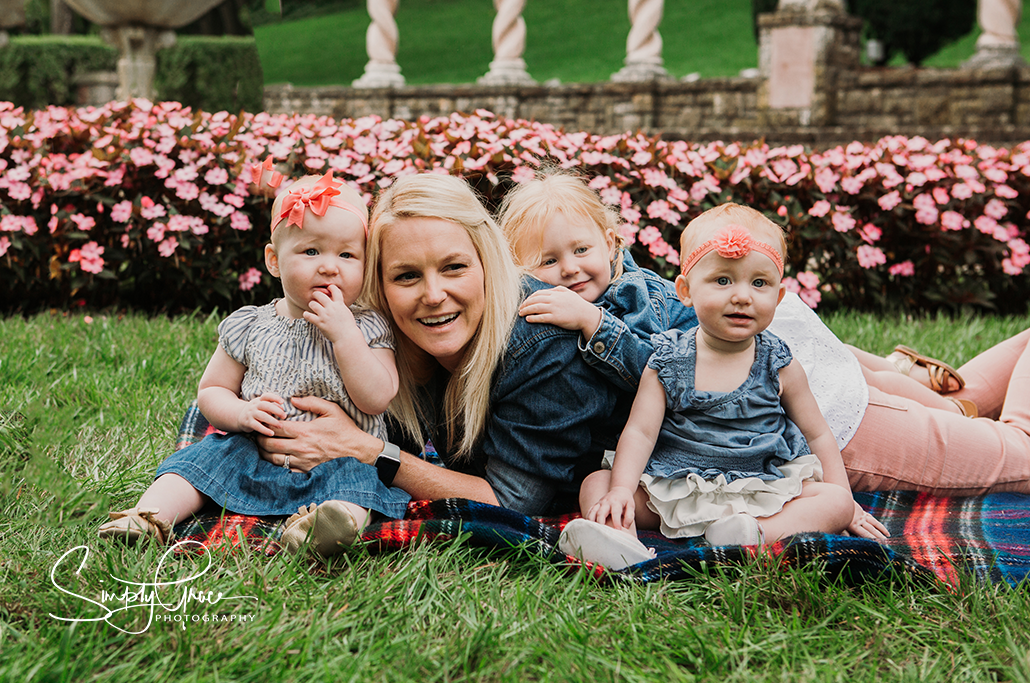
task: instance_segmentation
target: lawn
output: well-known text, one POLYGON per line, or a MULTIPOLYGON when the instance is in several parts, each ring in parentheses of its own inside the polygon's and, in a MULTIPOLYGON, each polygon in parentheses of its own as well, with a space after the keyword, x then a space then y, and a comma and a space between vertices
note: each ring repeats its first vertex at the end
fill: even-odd
MULTIPOLYGON (((758 565, 700 574, 693 580, 662 584, 604 586, 518 549, 498 553, 451 542, 378 555, 358 546, 326 565, 307 558, 216 552, 208 557, 172 559, 161 577, 203 574, 195 585, 241 598, 193 612, 238 617, 230 622, 153 623, 140 635, 128 635, 102 623, 60 621, 49 615, 83 619, 98 611, 74 594, 95 599, 119 579, 151 581, 159 561, 157 549, 129 550, 97 543, 94 531, 108 509, 126 507, 145 487, 157 463, 169 452, 182 414, 214 344, 218 316, 147 317, 76 313, 0 319, 0 457, 3 515, 0 530, 0 681, 140 681, 164 679, 191 681, 278 681, 381 680, 385 681, 666 680, 1030 681, 1030 592, 968 582, 953 593, 916 585, 901 576, 858 588, 825 580, 816 569, 789 571, 758 565), (62 555, 82 544, 91 551, 77 574, 81 551, 50 572, 62 555)), ((847 313, 827 315, 827 322, 842 339, 881 354, 897 343, 909 344, 954 364, 1030 325, 1030 318, 908 318, 847 313)), ((140 614, 118 622, 129 631, 147 627, 140 614)))
MULTIPOLYGON (((527 28, 525 59, 529 73, 540 82, 556 79, 569 83, 605 81, 623 65, 630 26, 626 0, 549 0, 527 2, 523 15, 527 28)), ((397 61, 408 84, 471 83, 488 71, 492 55, 491 28, 495 12, 488 0, 402 0, 395 15, 399 33, 397 61)), ((368 60, 364 36, 371 20, 362 2, 360 7, 322 16, 257 26, 255 35, 267 84, 290 82, 296 85, 348 85, 362 74, 368 60)), ((752 29, 751 0, 690 0, 665 3, 660 30, 664 43, 663 56, 667 70, 676 78, 698 72, 705 78, 735 76, 743 69, 757 67, 757 48, 752 29)), ((956 67, 974 53, 978 27, 974 31, 927 60, 926 67, 956 67)), ((1024 12, 1019 28, 1024 57, 1030 58, 1030 12, 1024 12)))

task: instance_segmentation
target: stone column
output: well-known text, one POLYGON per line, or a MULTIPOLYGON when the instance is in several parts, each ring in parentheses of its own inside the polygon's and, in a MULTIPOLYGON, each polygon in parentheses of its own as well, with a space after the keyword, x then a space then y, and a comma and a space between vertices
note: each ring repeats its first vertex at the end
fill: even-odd
POLYGON ((663 65, 663 60, 661 56, 663 44, 658 28, 663 14, 664 0, 629 0, 629 14, 631 22, 631 28, 627 41, 627 54, 624 67, 611 76, 611 80, 623 82, 637 82, 668 78, 668 74, 663 65))
POLYGON ((534 84, 535 82, 528 73, 522 56, 525 50, 526 34, 526 26, 522 14, 527 0, 494 0, 494 6, 497 13, 492 28, 492 40, 494 59, 490 64, 488 73, 478 79, 478 83, 488 85, 523 84, 534 84))
POLYGON ((978 0, 978 21, 982 32, 976 43, 976 54, 962 65, 967 68, 1003 68, 1026 65, 1020 53, 1020 45, 1016 30, 1021 17, 1022 0, 978 0))
POLYGON ((841 0, 781 0, 778 12, 759 15, 759 69, 762 80, 758 92, 759 119, 763 125, 800 127, 832 125, 836 119, 838 75, 859 68, 861 19, 847 15, 841 0))
POLYGON ((71 35, 73 26, 73 14, 71 9, 61 0, 50 0, 51 29, 51 33, 57 35, 71 35))
POLYGON ((119 27, 103 28, 101 34, 104 40, 119 49, 120 56, 117 65, 119 84, 116 94, 117 100, 126 101, 135 97, 154 98, 153 80, 156 69, 156 50, 174 46, 176 38, 175 31, 141 26, 117 26, 119 27))
POLYGON ((380 88, 402 86, 406 83, 396 59, 399 32, 394 18, 399 0, 367 0, 368 12, 372 20, 366 35, 366 47, 369 60, 361 77, 353 82, 353 87, 380 88))

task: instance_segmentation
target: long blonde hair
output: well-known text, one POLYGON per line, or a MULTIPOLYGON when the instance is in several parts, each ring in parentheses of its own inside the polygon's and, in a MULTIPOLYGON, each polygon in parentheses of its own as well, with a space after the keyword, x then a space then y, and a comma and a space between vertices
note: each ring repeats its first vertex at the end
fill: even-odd
POLYGON ((536 240, 542 248, 544 228, 558 211, 566 216, 581 215, 593 223, 603 235, 612 234, 616 247, 612 261, 612 280, 617 279, 623 272, 623 247, 625 243, 619 231, 621 220, 617 213, 603 203, 598 195, 581 176, 554 168, 544 167, 533 180, 522 183, 507 193, 499 209, 499 222, 511 248, 513 257, 518 266, 527 271, 533 269, 537 264, 526 260, 527 254, 520 254, 516 248, 530 240, 536 240))
POLYGON ((433 218, 448 221, 463 228, 472 242, 483 267, 485 287, 483 317, 466 354, 448 382, 444 399, 444 416, 449 449, 459 458, 469 458, 485 427, 494 372, 505 351, 521 298, 518 272, 503 234, 467 183, 462 179, 440 174, 425 173, 398 178, 377 200, 370 222, 367 244, 363 300, 387 316, 397 340, 396 356, 399 376, 399 390, 389 409, 410 437, 423 444, 425 436, 421 426, 430 416, 423 414, 427 407, 419 400, 418 389, 434 372, 430 357, 400 332, 391 314, 383 286, 382 259, 383 236, 388 228, 407 218, 433 218))

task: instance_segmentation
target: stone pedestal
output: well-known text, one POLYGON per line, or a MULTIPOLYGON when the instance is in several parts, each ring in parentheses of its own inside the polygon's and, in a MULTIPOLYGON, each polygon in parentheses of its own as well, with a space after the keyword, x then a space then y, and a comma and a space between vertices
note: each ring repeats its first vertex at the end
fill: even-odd
POLYGON ((405 80, 396 61, 399 38, 399 32, 394 18, 399 0, 367 0, 367 8, 371 21, 366 33, 366 48, 369 59, 362 76, 353 82, 353 86, 359 88, 379 88, 400 87, 405 85, 405 80))
POLYGON ((758 104, 761 120, 770 125, 819 126, 832 125, 836 119, 838 74, 858 69, 860 62, 860 36, 862 20, 845 14, 839 2, 832 0, 796 0, 781 3, 779 11, 759 16, 759 66, 762 82, 758 91, 758 104))
POLYGON ((986 69, 1020 67, 1027 66, 1020 52, 1020 45, 1016 30, 1021 14, 1021 0, 978 0, 978 22, 982 32, 976 43, 976 52, 973 57, 962 64, 963 68, 986 69))
POLYGON ((117 91, 119 84, 119 74, 115 72, 88 72, 76 76, 73 80, 76 93, 76 103, 80 106, 101 106, 117 98, 117 91))

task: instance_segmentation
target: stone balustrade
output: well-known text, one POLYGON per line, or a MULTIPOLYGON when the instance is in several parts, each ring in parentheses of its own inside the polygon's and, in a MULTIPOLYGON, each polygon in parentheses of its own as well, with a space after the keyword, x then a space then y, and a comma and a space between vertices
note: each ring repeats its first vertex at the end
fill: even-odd
POLYGON ((664 0, 627 0, 631 25, 624 66, 608 82, 585 84, 536 84, 522 58, 528 32, 521 15, 527 0, 493 0, 497 15, 493 28, 494 61, 475 85, 406 86, 396 61, 397 28, 393 18, 399 0, 367 0, 371 23, 366 41, 370 61, 363 76, 350 87, 267 86, 264 107, 272 113, 303 112, 342 118, 372 115, 409 119, 485 109, 506 117, 529 119, 601 134, 638 130, 691 140, 765 139, 775 144, 800 143, 825 146, 895 134, 971 138, 994 145, 1030 139, 1030 70, 1020 57, 1015 28, 1020 18, 1021 0, 981 0, 978 14, 983 34, 977 44, 977 54, 960 69, 862 67, 860 63, 860 20, 846 14, 842 0, 781 0, 779 11, 759 17, 759 70, 751 77, 675 80, 663 68, 659 30, 664 0))

